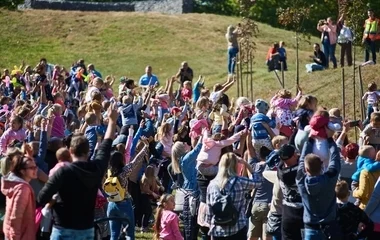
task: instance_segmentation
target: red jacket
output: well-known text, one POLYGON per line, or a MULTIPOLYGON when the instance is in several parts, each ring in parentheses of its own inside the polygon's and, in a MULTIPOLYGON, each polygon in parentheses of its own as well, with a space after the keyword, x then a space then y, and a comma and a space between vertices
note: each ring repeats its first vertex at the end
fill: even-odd
POLYGON ((10 240, 36 240, 35 217, 35 210, 36 208, 35 203, 35 199, 33 190, 29 184, 25 181, 14 174, 11 173, 1 179, 1 191, 6 197, 6 210, 3 225, 3 230, 6 238, 10 240))

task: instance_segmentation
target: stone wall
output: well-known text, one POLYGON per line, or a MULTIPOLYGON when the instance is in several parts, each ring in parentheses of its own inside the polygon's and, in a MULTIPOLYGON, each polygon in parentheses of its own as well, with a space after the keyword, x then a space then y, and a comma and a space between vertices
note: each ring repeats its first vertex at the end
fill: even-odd
POLYGON ((18 7, 20 10, 25 9, 41 9, 64 10, 89 11, 128 11, 130 12, 134 11, 139 12, 157 12, 169 14, 177 14, 188 13, 192 12, 193 0, 149 0, 145 1, 125 2, 109 3, 111 2, 90 2, 80 1, 58 0, 25 0, 24 4, 18 7))

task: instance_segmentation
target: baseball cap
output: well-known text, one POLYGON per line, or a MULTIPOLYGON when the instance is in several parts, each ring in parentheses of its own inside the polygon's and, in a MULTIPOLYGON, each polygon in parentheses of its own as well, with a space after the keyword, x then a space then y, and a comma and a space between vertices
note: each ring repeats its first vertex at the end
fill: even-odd
POLYGON ((278 153, 281 159, 281 160, 285 161, 288 160, 294 156, 295 151, 295 147, 289 144, 287 144, 283 145, 279 150, 278 153))

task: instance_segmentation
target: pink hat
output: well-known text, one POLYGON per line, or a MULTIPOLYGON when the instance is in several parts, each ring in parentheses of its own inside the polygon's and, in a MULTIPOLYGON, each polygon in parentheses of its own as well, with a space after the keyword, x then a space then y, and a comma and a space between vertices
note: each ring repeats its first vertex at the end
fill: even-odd
POLYGON ((328 136, 327 137, 326 127, 327 127, 329 122, 329 118, 324 116, 319 115, 315 116, 315 114, 311 119, 309 123, 311 130, 310 134, 311 136, 315 136, 323 138, 327 138, 328 136))

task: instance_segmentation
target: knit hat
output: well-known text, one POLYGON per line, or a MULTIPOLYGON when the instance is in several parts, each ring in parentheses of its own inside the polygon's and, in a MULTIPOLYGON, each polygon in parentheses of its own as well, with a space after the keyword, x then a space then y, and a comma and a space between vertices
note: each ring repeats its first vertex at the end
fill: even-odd
POLYGON ((285 144, 279 149, 278 154, 280 157, 282 161, 286 161, 293 157, 296 150, 294 146, 289 144, 285 144))
POLYGON ((329 118, 321 115, 314 115, 310 120, 309 124, 311 128, 310 136, 315 136, 323 138, 327 138, 328 136, 327 137, 326 127, 328 127, 329 122, 329 118))
POLYGON ((261 99, 257 99, 255 102, 255 107, 257 112, 260 113, 266 114, 268 112, 269 108, 269 107, 268 103, 261 99))

